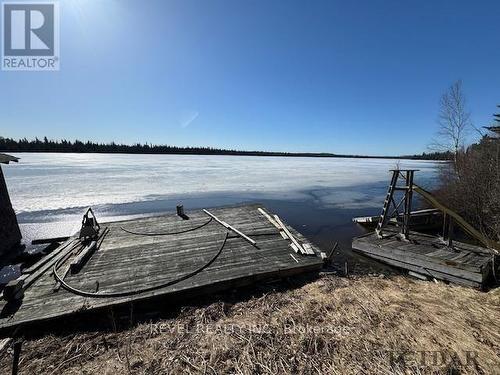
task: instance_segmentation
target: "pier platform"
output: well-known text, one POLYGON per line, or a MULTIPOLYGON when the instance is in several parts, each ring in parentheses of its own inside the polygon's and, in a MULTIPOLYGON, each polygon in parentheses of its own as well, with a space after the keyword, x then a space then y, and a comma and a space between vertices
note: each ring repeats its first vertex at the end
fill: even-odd
POLYGON ((410 241, 402 240, 396 231, 392 233, 386 229, 383 238, 380 238, 373 232, 354 238, 352 244, 353 250, 375 259, 393 266, 417 273, 431 279, 437 279, 481 289, 484 287, 492 271, 492 255, 487 249, 457 241, 453 241, 453 246, 449 247, 438 237, 411 231, 409 235, 410 241))
POLYGON ((70 316, 86 311, 102 309, 117 305, 160 298, 165 301, 203 295, 261 282, 262 280, 282 278, 302 273, 320 270, 323 263, 319 249, 305 239, 302 235, 273 216, 260 205, 245 205, 233 207, 215 208, 209 211, 218 221, 202 210, 186 211, 184 219, 178 215, 174 214, 101 224, 100 235, 95 244, 82 245, 77 236, 71 237, 35 265, 23 271, 22 282, 18 283, 20 289, 12 288, 10 300, 0 300, 0 331, 9 331, 17 327, 70 316), (245 235, 247 239, 223 225, 230 225, 245 235), (56 278, 54 270, 63 283, 56 278), (16 299, 11 296, 19 293, 16 299), (89 255, 85 261, 86 251, 89 255))

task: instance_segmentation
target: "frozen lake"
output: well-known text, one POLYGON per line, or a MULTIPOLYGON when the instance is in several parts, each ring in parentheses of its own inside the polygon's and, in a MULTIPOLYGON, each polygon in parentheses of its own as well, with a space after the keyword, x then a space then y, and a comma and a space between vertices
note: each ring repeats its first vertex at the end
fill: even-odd
MULTIPOLYGON (((105 206, 128 203, 154 201, 171 198, 182 199, 210 194, 243 194, 249 197, 288 199, 301 198, 305 190, 341 188, 343 193, 318 197, 324 205, 336 205, 342 207, 353 207, 379 205, 370 194, 353 191, 351 187, 382 183, 387 184, 389 177, 388 170, 396 166, 397 160, 371 159, 268 157, 230 156, 76 154, 18 153, 20 163, 3 167, 16 213, 21 214, 96 206, 105 206)), ((430 183, 435 175, 437 162, 400 160, 399 165, 403 168, 421 169, 417 176, 420 182, 430 183)))
POLYGON ((416 182, 425 187, 435 186, 439 162, 426 161, 373 159, 227 156, 97 154, 15 153, 21 159, 19 163, 3 166, 13 205, 17 213, 25 239, 68 234, 79 227, 82 213, 85 207, 92 206, 100 221, 155 214, 175 210, 175 204, 182 203, 187 209, 259 201, 276 212, 320 246, 329 247, 335 240, 347 247, 352 236, 362 233, 361 229, 350 222, 352 217, 379 213, 390 178, 389 170, 395 167, 419 169, 416 175, 416 182))

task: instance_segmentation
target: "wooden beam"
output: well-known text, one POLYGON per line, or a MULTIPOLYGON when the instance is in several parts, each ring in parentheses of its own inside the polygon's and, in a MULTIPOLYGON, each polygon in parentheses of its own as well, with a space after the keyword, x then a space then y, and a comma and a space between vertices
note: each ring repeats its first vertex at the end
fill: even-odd
POLYGON ((328 263, 331 262, 332 259, 334 254, 338 247, 338 242, 336 242, 333 247, 331 251, 327 254, 325 261, 328 263))
POLYGON ((255 241, 237 229, 230 225, 224 221, 218 218, 207 210, 203 208, 203 212, 214 219, 215 220, 220 224, 226 228, 234 232, 243 238, 254 246, 256 246, 256 241, 255 241))
MULTIPOLYGON (((70 258, 75 252, 77 255, 74 260, 66 266, 62 275, 62 279, 64 279, 70 271, 74 273, 78 272, 88 260, 91 256, 95 250, 99 249, 106 236, 109 232, 109 227, 105 227, 96 240, 91 242, 88 246, 78 249, 78 251, 68 253, 64 258, 66 259, 61 259, 61 264, 65 263, 68 258, 70 258), (95 242, 95 249, 88 249, 95 242)), ((54 291, 58 291, 62 284, 58 281, 55 285, 53 289, 54 291)))
POLYGON ((429 277, 420 273, 413 271, 409 270, 411 271, 408 271, 408 274, 411 276, 424 281, 428 281, 429 279, 429 277))
MULTIPOLYGON (((55 250, 54 252, 48 255, 56 254, 50 258, 50 260, 46 261, 36 269, 37 270, 30 274, 24 274, 15 280, 13 280, 11 286, 11 290, 4 289, 3 294, 4 299, 9 300, 22 298, 26 289, 34 282, 40 277, 51 267, 58 261, 73 250, 75 245, 73 242, 73 239, 65 245, 74 244, 71 246, 65 246, 59 251, 55 250), (12 293, 12 289, 16 289, 15 293, 12 293)), ((76 244, 80 244, 77 241, 76 244)))
POLYGON ((258 211, 267 218, 269 222, 277 228, 277 229, 282 230, 281 226, 264 210, 262 208, 258 208, 258 211))
POLYGON ((3 292, 3 298, 6 300, 11 300, 15 299, 19 292, 23 290, 23 288, 26 276, 22 276, 10 281, 5 285, 3 292))
POLYGON ((80 253, 80 254, 73 259, 70 264, 71 273, 77 273, 83 266, 92 255, 96 249, 97 247, 97 241, 95 240, 90 242, 80 253))
POLYGON ((485 246, 489 249, 496 254, 500 254, 500 243, 489 239, 473 227, 463 219, 460 215, 443 205, 430 193, 416 184, 413 184, 413 190, 420 194, 421 196, 435 207, 439 209, 449 216, 453 218, 456 223, 467 233, 479 241, 485 246))
POLYGON ((316 255, 313 250, 311 245, 307 243, 303 243, 302 246, 304 250, 305 250, 307 254, 312 255, 316 255))
POLYGON ((65 249, 72 244, 75 239, 74 237, 71 237, 64 243, 56 249, 45 256, 36 263, 33 265, 27 268, 22 270, 23 275, 24 274, 30 274, 34 272, 51 260, 59 254, 65 249))
POLYGON ((305 249, 302 246, 295 238, 290 232, 280 219, 278 215, 274 215, 274 217, 275 221, 279 224, 282 229, 287 235, 295 246, 300 250, 298 251, 304 254, 307 253, 305 249))
POLYGON ((71 237, 69 236, 65 236, 63 237, 56 237, 52 238, 38 239, 32 240, 32 245, 47 244, 49 244, 57 242, 62 242, 66 241, 71 237))
MULTIPOLYGON (((83 244, 80 248, 77 248, 70 252, 60 259, 60 264, 64 264, 72 255, 76 254, 80 253, 78 252, 83 248, 83 244)), ((68 264, 65 268, 62 274, 62 279, 64 280, 65 276, 66 277, 70 270, 71 264, 68 264)), ((58 281, 57 281, 53 289, 54 292, 56 292, 60 289, 61 285, 62 284, 58 281)))

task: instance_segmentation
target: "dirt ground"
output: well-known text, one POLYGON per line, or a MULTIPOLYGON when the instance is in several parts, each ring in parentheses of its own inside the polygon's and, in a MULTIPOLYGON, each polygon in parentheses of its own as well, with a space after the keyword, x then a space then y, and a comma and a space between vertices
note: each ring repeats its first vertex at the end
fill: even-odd
MULTIPOLYGON (((458 374, 500 374, 500 288, 484 293, 472 289, 438 283, 413 280, 406 277, 380 275, 345 277, 326 274, 312 280, 282 282, 255 290, 245 296, 239 291, 198 302, 160 317, 137 319, 134 323, 121 324, 123 317, 111 317, 108 327, 75 332, 62 329, 60 333, 25 339, 20 364, 20 374, 120 374, 221 373, 254 374, 298 373, 311 374, 425 374, 429 373, 458 374)), ((0 357, 0 373, 10 373, 12 348, 0 357)))

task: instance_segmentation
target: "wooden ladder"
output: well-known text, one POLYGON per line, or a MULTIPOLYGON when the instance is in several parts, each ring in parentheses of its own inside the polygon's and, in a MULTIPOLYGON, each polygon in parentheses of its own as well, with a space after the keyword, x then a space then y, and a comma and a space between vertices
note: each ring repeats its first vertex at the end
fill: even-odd
POLYGON ((404 239, 409 240, 409 228, 410 216, 412 205, 414 172, 418 170, 404 170, 394 169, 396 170, 391 170, 393 174, 388 189, 381 214, 375 230, 378 237, 382 239, 382 230, 387 224, 390 218, 396 214, 396 218, 400 217, 399 208, 404 204, 402 228, 402 235, 404 239), (404 195, 400 202, 397 205, 394 199, 394 193, 397 191, 403 191, 404 195), (400 175, 406 182, 404 186, 397 186, 400 175), (394 210, 391 214, 389 211, 392 203, 394 210))
POLYGON ((381 238, 382 236, 382 229, 385 225, 389 216, 388 212, 390 207, 390 203, 393 202, 394 190, 395 189, 399 174, 399 171, 393 170, 393 174, 386 196, 383 207, 382 212, 375 231, 378 237, 381 238))

